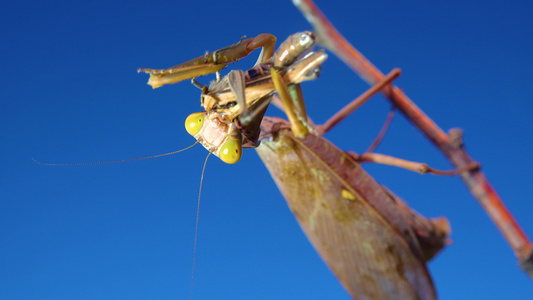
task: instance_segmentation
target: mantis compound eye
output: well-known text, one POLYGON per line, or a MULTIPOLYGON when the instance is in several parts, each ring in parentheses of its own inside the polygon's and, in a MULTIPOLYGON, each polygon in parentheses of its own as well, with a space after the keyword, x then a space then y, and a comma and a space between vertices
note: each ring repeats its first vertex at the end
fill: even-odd
POLYGON ((200 132, 203 126, 205 119, 205 112, 198 112, 190 115, 186 118, 185 122, 185 126, 186 130, 190 135, 195 136, 200 132))
POLYGON ((229 164, 233 164, 239 161, 242 155, 242 150, 241 139, 239 138, 231 138, 224 142, 218 151, 218 157, 224 162, 229 164))

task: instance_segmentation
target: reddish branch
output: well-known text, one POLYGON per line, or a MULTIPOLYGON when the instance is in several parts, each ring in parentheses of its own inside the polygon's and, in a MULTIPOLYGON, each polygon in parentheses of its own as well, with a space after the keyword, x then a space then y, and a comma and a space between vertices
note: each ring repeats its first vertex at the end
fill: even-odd
MULTIPOLYGON (((478 169, 460 173, 463 180, 472 194, 482 206, 502 233, 514 251, 522 269, 533 279, 533 246, 527 237, 483 173, 478 169)), ((333 52, 355 71, 361 78, 372 86, 383 79, 384 75, 346 40, 332 25, 313 2, 309 0, 293 0, 294 3, 314 28, 319 43, 333 52)), ((466 152, 462 146, 461 132, 456 130, 447 134, 441 129, 410 100, 398 87, 392 86, 383 90, 386 97, 430 140, 437 146, 457 169, 463 169, 476 163, 466 152)))

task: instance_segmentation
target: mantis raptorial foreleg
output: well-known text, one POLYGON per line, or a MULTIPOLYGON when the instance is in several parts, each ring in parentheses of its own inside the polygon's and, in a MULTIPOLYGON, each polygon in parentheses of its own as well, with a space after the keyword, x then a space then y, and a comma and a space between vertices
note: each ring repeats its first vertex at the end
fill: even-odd
POLYGON ((243 70, 232 70, 228 75, 228 84, 231 91, 234 95, 236 99, 236 101, 240 108, 241 122, 243 118, 248 117, 250 113, 246 102, 245 93, 246 86, 245 85, 245 76, 243 70))
MULTIPOLYGON (((149 84, 154 88, 188 79, 196 86, 202 89, 201 102, 204 112, 194 113, 187 118, 185 123, 187 131, 192 135, 207 149, 220 157, 220 149, 225 147, 226 143, 233 145, 239 154, 241 148, 253 148, 258 147, 261 121, 274 93, 278 92, 295 99, 289 111, 295 111, 303 123, 307 121, 305 109, 299 84, 304 81, 312 80, 318 77, 321 65, 328 58, 324 50, 312 51, 315 42, 314 35, 310 32, 306 31, 293 34, 282 43, 278 49, 274 52, 275 37, 269 34, 263 34, 251 39, 243 39, 234 45, 215 51, 168 69, 161 70, 149 69, 138 69, 150 74, 149 84), (263 48, 255 66, 247 71, 231 71, 227 76, 221 77, 219 71, 229 63, 238 60, 258 48, 263 48), (205 87, 197 82, 194 77, 216 72, 218 78, 205 87), (242 144, 237 141, 236 130, 240 133, 242 144), (272 76, 278 79, 275 87, 272 76)), ((227 163, 236 163, 241 155, 222 158, 227 163)))
POLYGON ((265 113, 267 108, 271 101, 272 95, 268 95, 264 97, 266 99, 259 99, 254 105, 249 106, 246 100, 245 92, 246 88, 245 76, 243 70, 233 70, 227 75, 228 85, 231 91, 234 94, 237 104, 241 110, 238 124, 243 131, 243 141, 242 143, 244 148, 253 148, 259 145, 257 141, 259 134, 259 129, 261 121, 265 113))
POLYGON ((273 82, 288 118, 291 125, 291 128, 295 136, 299 138, 304 138, 307 134, 309 129, 306 123, 303 122, 304 118, 306 121, 307 116, 298 115, 298 109, 296 109, 297 105, 301 102, 303 103, 303 99, 294 99, 290 92, 287 84, 284 80, 283 77, 277 74, 273 68, 271 72, 273 82))

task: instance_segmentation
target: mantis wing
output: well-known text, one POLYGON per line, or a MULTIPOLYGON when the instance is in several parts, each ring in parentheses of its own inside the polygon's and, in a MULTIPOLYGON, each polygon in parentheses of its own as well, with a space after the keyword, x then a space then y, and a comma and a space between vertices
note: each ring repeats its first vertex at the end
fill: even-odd
POLYGON ((263 138, 261 144, 256 150, 274 179, 303 230, 317 251, 345 288, 354 299, 437 299, 432 280, 424 263, 429 257, 421 249, 413 226, 421 222, 432 227, 436 243, 441 245, 427 252, 435 254, 445 243, 445 239, 449 229, 446 222, 432 222, 411 211, 403 213, 396 204, 396 200, 356 163, 327 140, 312 134, 302 139, 295 138, 290 130, 279 128, 288 128, 286 121, 275 118, 264 118, 261 128, 263 138))

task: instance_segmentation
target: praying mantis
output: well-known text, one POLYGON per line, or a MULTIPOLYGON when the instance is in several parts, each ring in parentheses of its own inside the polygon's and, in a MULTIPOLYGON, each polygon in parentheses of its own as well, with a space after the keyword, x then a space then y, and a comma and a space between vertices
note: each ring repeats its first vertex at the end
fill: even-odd
MULTIPOLYGON (((316 133, 309 133, 303 138, 296 137, 288 123, 282 119, 265 117, 262 124, 262 144, 256 149, 308 238, 347 291, 355 299, 436 299, 436 293, 425 263, 445 246, 450 231, 448 222, 444 218, 426 219, 410 209, 397 197, 370 177, 350 156, 316 133)), ((374 88, 374 93, 380 88, 374 88)))
MULTIPOLYGON (((185 122, 187 131, 203 144, 206 149, 220 157, 224 162, 235 163, 240 159, 242 143, 256 149, 285 197, 291 209, 314 246, 351 296, 357 299, 384 299, 395 297, 406 299, 436 299, 436 293, 425 263, 446 245, 450 229, 446 219, 427 219, 413 211, 397 197, 374 181, 352 158, 321 137, 328 129, 314 126, 308 121, 299 86, 302 81, 316 78, 321 64, 327 58, 322 50, 305 54, 314 44, 313 34, 306 32, 291 35, 268 60, 261 54, 257 64, 245 74, 233 71, 223 78, 217 73, 217 79, 208 87, 202 87, 202 105, 207 111, 190 115, 185 122), (290 122, 262 116, 275 91, 279 95, 282 106, 290 122), (260 147, 257 140, 264 140, 260 147), (284 58, 286 63, 277 63, 284 58)), ((217 72, 236 57, 218 62, 217 56, 224 57, 227 52, 242 54, 249 44, 264 47, 263 52, 271 53, 271 44, 265 45, 265 34, 252 39, 246 40, 169 69, 161 70, 139 69, 152 75, 148 83, 154 87, 190 79, 197 85, 194 78, 212 70, 217 72)), ((381 89, 400 73, 397 69, 389 78, 366 94, 367 98, 381 89)), ((267 35, 269 41, 275 40, 267 35)))
MULTIPOLYGON (((264 125, 262 130, 264 139, 263 140, 263 145, 270 145, 270 149, 284 149, 284 146, 277 146, 275 138, 284 137, 281 141, 292 141, 289 147, 285 147, 291 150, 298 149, 293 145, 299 145, 300 149, 306 149, 305 143, 301 144, 294 144, 301 141, 303 136, 303 140, 307 139, 322 142, 322 140, 312 131, 313 127, 303 122, 298 125, 294 126, 294 119, 288 124, 278 120, 265 118, 263 124, 271 122, 273 126, 264 125), (299 133, 293 136, 294 131, 292 127, 311 129, 310 134, 304 133, 299 133), (290 131, 287 129, 291 127, 290 131)), ((520 261, 521 265, 526 272, 531 271, 531 244, 515 223, 512 217, 503 207, 498 210, 491 209, 487 209, 508 240, 520 261), (502 220, 498 219, 500 215, 502 220)), ((484 207, 489 207, 487 201, 494 202, 497 197, 489 184, 479 184, 479 182, 486 182, 479 170, 474 168, 467 172, 460 174, 470 187, 483 187, 483 194, 480 188, 472 191, 480 201, 484 207)), ((392 99, 400 108, 417 126, 434 128, 433 124, 429 122, 415 109, 410 109, 405 107, 405 97, 398 88, 385 88, 383 93, 392 99)), ((462 165, 469 164, 472 160, 466 155, 464 155, 459 143, 457 147, 448 142, 448 138, 438 130, 433 130, 433 135, 431 138, 439 147, 442 146, 446 154, 450 156, 454 164, 462 165)), ((374 82, 380 77, 380 73, 367 66, 369 63, 362 58, 358 64, 353 62, 354 70, 358 71, 366 69, 371 69, 364 74, 364 70, 362 76, 369 81, 374 82)), ((414 289, 420 292, 419 297, 432 299, 431 298, 435 297, 431 282, 426 278, 422 284, 414 286, 423 288, 421 289, 414 289)), ((357 198, 348 188, 346 193, 341 189, 340 194, 336 198, 349 200, 352 198, 357 198)), ((416 261, 423 263, 427 257, 417 255, 413 252, 416 261)), ((279 153, 274 151, 275 154, 269 156, 279 159, 282 157, 279 153)), ((347 52, 354 57, 358 55, 354 50, 347 50, 347 52)), ((350 160, 351 156, 341 156, 344 161, 350 160)), ((304 3, 310 3, 310 1, 295 1, 300 5, 304 3)), ((259 114, 251 116, 252 119, 260 119, 259 114)), ((319 181, 317 186, 325 186, 329 187, 330 185, 323 184, 319 181)), ((313 22, 321 18, 314 15, 313 22)), ((286 185, 282 180, 276 180, 281 184, 286 185)), ((433 224, 438 228, 442 229, 446 228, 433 224)), ((415 232, 417 227, 409 227, 415 232)), ((287 113, 296 110, 286 109, 287 113)), ((421 274, 424 271, 415 271, 413 272, 421 274)), ((303 114, 296 112, 297 117, 303 114)), ((382 193, 388 193, 383 188, 382 193)), ((345 47, 341 42, 340 48, 345 47)), ((357 296, 362 292, 356 291, 357 296)), ((277 165, 285 166, 284 164, 278 163, 277 165)), ((389 192, 390 199, 394 199, 389 192)), ((419 278, 425 278, 422 274, 419 278)), ((259 147, 260 153, 263 148, 259 147)), ((305 150, 314 153, 316 150, 311 151, 305 150)), ((273 174, 276 179, 278 175, 273 174)), ((279 92, 281 89, 275 88, 279 92)), ((250 111, 255 111, 251 107, 250 111)), ((359 285, 355 284, 356 289, 359 285)), ((311 224, 309 228, 313 229, 311 224)), ((408 238, 403 240, 409 241, 408 238)), ((294 201, 288 199, 286 201, 294 201)), ((283 87, 283 80, 281 84, 283 87)), ((328 35, 322 35, 323 37, 328 35)))

